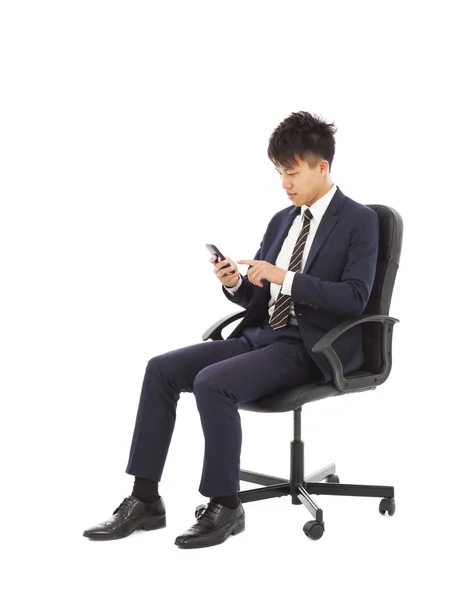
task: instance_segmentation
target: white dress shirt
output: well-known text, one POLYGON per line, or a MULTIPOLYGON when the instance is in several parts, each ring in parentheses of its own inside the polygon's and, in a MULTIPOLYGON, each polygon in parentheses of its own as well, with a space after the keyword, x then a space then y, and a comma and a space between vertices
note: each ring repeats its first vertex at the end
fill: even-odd
MULTIPOLYGON (((310 221, 309 231, 302 256, 301 266, 299 272, 303 271, 312 244, 317 230, 323 216, 329 204, 337 189, 337 185, 333 184, 329 191, 309 207, 313 217, 310 221)), ((298 237, 301 230, 304 218, 305 206, 301 206, 301 214, 296 216, 282 245, 281 250, 277 257, 275 266, 287 270, 289 265, 294 248, 298 237)), ((270 297, 268 305, 269 320, 274 312, 276 300, 281 289, 282 294, 291 295, 291 290, 294 277, 297 272, 287 271, 282 285, 281 286, 272 282, 270 284, 270 297)), ((290 324, 297 325, 294 309, 294 304, 292 300, 290 303, 290 324)), ((240 279, 236 286, 229 288, 225 286, 226 291, 233 295, 238 290, 242 283, 242 277, 240 273, 240 279)))

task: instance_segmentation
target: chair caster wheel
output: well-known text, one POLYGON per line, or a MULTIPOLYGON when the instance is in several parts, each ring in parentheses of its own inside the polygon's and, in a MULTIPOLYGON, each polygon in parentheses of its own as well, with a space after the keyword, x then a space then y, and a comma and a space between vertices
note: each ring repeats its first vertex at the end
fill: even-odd
POLYGON ((203 508, 206 508, 206 506, 205 504, 201 504, 197 506, 195 510, 195 518, 198 518, 203 508))
POLYGON ((379 507, 379 511, 383 516, 387 511, 390 516, 392 516, 395 512, 395 499, 393 498, 383 498, 380 503, 379 507))
POLYGON ((312 521, 307 521, 303 527, 304 532, 310 539, 317 540, 321 538, 324 532, 324 522, 312 521))
POLYGON ((338 475, 334 474, 330 474, 325 480, 325 482, 330 483, 339 483, 340 481, 338 475))

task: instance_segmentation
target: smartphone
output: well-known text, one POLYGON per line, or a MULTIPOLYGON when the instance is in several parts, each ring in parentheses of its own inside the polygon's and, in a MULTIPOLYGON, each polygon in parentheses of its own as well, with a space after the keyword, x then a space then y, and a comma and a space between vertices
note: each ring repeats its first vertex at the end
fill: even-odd
MULTIPOLYGON (((218 258, 216 262, 219 262, 225 260, 225 256, 221 253, 215 245, 211 244, 205 244, 207 249, 209 250, 212 255, 214 255, 215 254, 218 258)), ((228 262, 223 268, 229 267, 231 266, 228 262)), ((234 269, 229 273, 234 273, 236 269, 234 269)))

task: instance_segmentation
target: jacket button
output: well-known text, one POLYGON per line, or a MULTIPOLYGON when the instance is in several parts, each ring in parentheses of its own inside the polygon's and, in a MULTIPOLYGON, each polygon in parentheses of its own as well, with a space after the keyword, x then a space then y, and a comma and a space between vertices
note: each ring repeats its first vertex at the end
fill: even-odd
POLYGON ((313 306, 310 302, 309 304, 310 305, 308 306, 313 308, 313 306))
POLYGON ((296 312, 297 316, 302 316, 302 313, 297 313, 296 312))

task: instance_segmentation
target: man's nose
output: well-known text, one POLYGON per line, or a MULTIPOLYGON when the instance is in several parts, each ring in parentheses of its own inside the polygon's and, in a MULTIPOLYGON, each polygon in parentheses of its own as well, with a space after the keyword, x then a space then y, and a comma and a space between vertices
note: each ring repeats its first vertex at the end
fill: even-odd
POLYGON ((291 189, 292 185, 291 178, 286 173, 282 173, 281 175, 280 173, 281 181, 281 182, 283 189, 287 190, 291 189))

